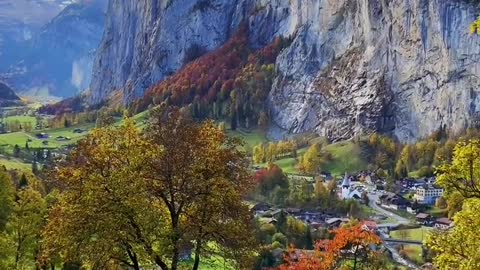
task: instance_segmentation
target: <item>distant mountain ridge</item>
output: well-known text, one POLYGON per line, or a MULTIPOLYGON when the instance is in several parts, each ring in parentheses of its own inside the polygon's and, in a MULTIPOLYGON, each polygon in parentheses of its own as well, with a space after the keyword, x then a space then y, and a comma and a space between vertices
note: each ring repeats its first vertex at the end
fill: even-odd
POLYGON ((14 59, 9 61, 15 63, 3 70, 1 77, 21 92, 27 92, 48 93, 53 96, 70 97, 88 88, 90 82, 93 59, 97 48, 102 36, 104 26, 105 8, 106 0, 98 0, 94 1, 84 1, 68 5, 56 16, 45 25, 32 34, 28 41, 20 45, 18 50, 13 49, 14 59))

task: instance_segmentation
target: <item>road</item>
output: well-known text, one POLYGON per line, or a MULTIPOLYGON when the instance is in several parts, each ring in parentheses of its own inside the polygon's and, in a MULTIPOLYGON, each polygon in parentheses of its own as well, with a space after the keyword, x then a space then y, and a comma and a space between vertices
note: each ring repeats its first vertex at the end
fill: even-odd
POLYGON ((375 203, 379 201, 379 194, 377 193, 368 193, 369 201, 369 206, 377 212, 385 216, 390 217, 396 220, 397 221, 393 223, 383 224, 379 225, 379 227, 394 227, 400 225, 406 225, 411 223, 409 220, 396 214, 382 208, 375 203))
POLYGON ((420 270, 420 268, 418 266, 411 262, 403 258, 393 246, 385 244, 384 246, 391 252, 393 260, 394 260, 398 263, 407 267, 408 267, 408 269, 416 270, 420 270))
MULTIPOLYGON (((378 213, 392 218, 397 221, 393 223, 383 224, 379 224, 378 226, 379 228, 386 227, 384 228, 395 227, 404 224, 410 224, 409 220, 396 214, 386 210, 382 208, 375 203, 379 201, 379 196, 380 196, 377 192, 373 193, 368 192, 369 202, 369 206, 378 213)), ((403 258, 396 249, 395 246, 385 241, 384 242, 384 246, 391 252, 393 260, 402 265, 408 267, 408 269, 419 270, 420 268, 413 263, 403 258)), ((383 235, 384 237, 388 237, 388 235, 383 235)))

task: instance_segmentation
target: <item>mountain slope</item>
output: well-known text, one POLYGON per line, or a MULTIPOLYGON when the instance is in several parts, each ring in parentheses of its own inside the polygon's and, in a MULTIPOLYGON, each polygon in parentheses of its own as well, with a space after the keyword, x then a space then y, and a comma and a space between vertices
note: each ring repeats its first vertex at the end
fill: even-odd
POLYGON ((8 106, 17 102, 21 100, 20 99, 11 88, 7 85, 1 82, 0 83, 0 107, 3 106, 8 106))
POLYGON ((355 135, 375 131, 395 134, 402 142, 424 137, 444 125, 453 130, 464 129, 480 108, 479 92, 480 38, 468 34, 469 25, 479 12, 478 4, 449 0, 414 1, 404 0, 276 0, 272 1, 252 0, 135 1, 131 0, 110 0, 105 33, 95 60, 94 77, 91 86, 93 103, 102 101, 114 90, 123 89, 127 104, 142 95, 150 86, 176 72, 187 62, 207 51, 215 50, 229 39, 243 20, 248 22, 250 47, 258 48, 269 44, 276 37, 293 37, 293 42, 277 57, 275 79, 268 98, 268 103, 274 122, 286 131, 295 132, 315 131, 334 140, 350 138, 355 135))
POLYGON ((30 40, 22 54, 17 57, 17 64, 13 65, 5 76, 8 81, 18 89, 22 91, 38 92, 39 90, 48 91, 50 95, 68 97, 87 88, 90 82, 91 72, 94 53, 100 41, 103 32, 104 18, 104 8, 103 1, 97 1, 74 4, 68 6, 47 24, 30 40))

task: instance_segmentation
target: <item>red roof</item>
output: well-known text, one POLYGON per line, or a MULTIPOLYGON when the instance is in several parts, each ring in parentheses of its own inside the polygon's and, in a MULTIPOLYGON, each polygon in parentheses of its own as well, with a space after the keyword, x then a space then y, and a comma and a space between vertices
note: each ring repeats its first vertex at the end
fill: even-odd
POLYGON ((365 221, 364 220, 363 225, 367 226, 370 229, 377 229, 377 227, 378 227, 376 222, 372 221, 367 221, 369 220, 365 221))

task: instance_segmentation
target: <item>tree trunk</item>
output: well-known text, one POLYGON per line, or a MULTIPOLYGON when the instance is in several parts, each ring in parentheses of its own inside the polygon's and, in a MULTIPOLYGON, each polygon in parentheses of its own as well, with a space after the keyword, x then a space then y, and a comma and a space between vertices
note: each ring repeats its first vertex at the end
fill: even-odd
POLYGON ((179 217, 174 213, 171 214, 172 221, 172 225, 173 233, 172 242, 173 248, 172 253, 171 270, 176 270, 178 269, 179 257, 179 253, 180 255, 178 244, 180 232, 179 231, 179 227, 178 223, 179 217))
POLYGON ((355 249, 353 253, 353 263, 352 270, 356 270, 357 266, 357 257, 358 247, 355 247, 355 249))
POLYGON ((131 249, 127 247, 127 252, 128 256, 130 259, 132 263, 132 268, 133 266, 134 270, 140 270, 138 259, 136 253, 131 250, 131 249))
POLYGON ((200 255, 201 247, 202 245, 201 240, 197 240, 195 251, 194 265, 193 266, 192 270, 198 270, 200 261, 200 255))
POLYGON ((168 270, 168 266, 162 261, 160 257, 156 256, 155 259, 155 263, 163 270, 168 270))

